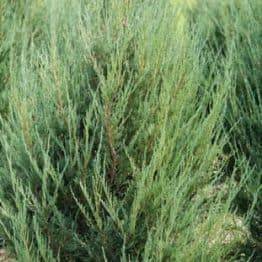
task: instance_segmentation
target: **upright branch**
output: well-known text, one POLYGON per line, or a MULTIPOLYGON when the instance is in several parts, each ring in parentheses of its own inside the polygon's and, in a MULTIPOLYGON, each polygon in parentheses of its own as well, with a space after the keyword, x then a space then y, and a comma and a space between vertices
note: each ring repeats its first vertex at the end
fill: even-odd
POLYGON ((111 117, 111 108, 108 102, 106 102, 104 107, 105 117, 105 127, 107 139, 108 144, 110 153, 111 160, 112 162, 110 166, 111 166, 108 174, 109 176, 110 183, 114 183, 116 176, 118 162, 118 158, 116 150, 114 144, 115 144, 113 131, 111 117))

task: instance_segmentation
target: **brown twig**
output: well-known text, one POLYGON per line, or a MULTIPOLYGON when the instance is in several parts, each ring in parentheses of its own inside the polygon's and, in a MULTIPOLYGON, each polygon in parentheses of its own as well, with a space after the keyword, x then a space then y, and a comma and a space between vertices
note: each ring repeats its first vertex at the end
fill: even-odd
POLYGON ((105 113, 105 126, 108 143, 110 151, 110 154, 112 162, 111 168, 109 172, 109 178, 111 183, 115 183, 114 182, 116 175, 118 160, 117 152, 116 151, 114 145, 114 138, 113 131, 110 119, 111 117, 111 109, 109 105, 109 103, 105 103, 105 109, 104 107, 105 113))

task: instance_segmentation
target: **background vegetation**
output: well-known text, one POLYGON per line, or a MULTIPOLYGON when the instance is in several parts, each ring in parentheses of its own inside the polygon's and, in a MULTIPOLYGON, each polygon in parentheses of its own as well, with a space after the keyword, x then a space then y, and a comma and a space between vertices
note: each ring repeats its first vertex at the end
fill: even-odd
POLYGON ((135 0, 58 0, 0 0, 0 233, 7 256, 18 261, 234 261, 261 261, 262 239, 261 192, 262 158, 262 107, 261 70, 262 2, 258 0, 183 1, 135 0))

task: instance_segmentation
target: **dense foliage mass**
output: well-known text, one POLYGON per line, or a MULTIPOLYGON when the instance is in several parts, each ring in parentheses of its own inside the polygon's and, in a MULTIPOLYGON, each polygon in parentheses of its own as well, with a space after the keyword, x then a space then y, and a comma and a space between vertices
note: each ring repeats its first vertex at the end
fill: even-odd
POLYGON ((0 0, 0 231, 5 255, 18 261, 233 261, 261 261, 262 241, 262 188, 261 184, 262 172, 262 90, 261 86, 262 36, 262 0, 201 0, 197 1, 153 0, 0 0))

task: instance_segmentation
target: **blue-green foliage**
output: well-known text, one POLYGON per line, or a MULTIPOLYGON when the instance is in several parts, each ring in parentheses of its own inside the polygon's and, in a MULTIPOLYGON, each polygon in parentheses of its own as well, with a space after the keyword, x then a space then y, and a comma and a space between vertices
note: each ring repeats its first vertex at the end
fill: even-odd
POLYGON ((206 261, 235 260, 242 256, 258 259, 261 251, 261 142, 262 124, 261 89, 261 4, 259 0, 227 1, 196 1, 188 7, 185 2, 175 5, 174 1, 138 0, 56 1, 50 0, 18 1, 0 0, 0 236, 4 237, 8 255, 20 261, 206 261))

